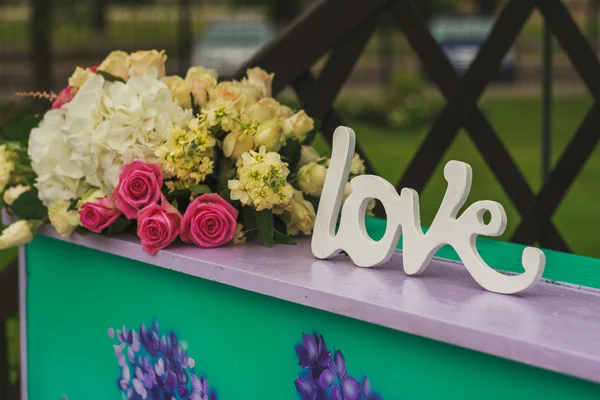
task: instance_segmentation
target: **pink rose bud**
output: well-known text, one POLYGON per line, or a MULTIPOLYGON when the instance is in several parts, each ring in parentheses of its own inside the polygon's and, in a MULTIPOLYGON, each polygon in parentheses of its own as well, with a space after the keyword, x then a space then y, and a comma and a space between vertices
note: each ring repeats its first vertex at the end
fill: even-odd
POLYGON ((124 166, 119 177, 119 182, 112 195, 116 200, 116 207, 129 219, 134 219, 138 216, 138 211, 151 204, 156 203, 160 200, 161 196, 162 178, 162 171, 158 165, 137 160, 129 163, 124 166))
POLYGON ((235 208, 217 194, 205 194, 195 199, 188 207, 181 223, 180 235, 183 241, 187 243, 193 243, 200 247, 210 248, 224 245, 232 240, 236 231, 238 212, 235 208))
POLYGON ((143 250, 151 254, 155 254, 159 250, 168 246, 178 237, 181 220, 181 215, 177 209, 163 199, 163 206, 155 203, 149 205, 142 209, 138 214, 138 227, 137 234, 141 241, 143 250))
POLYGON ((77 91, 75 87, 71 86, 68 86, 62 90, 58 95, 56 99, 53 103, 51 107, 51 109, 57 109, 70 102, 74 97, 77 91))
POLYGON ((90 66, 89 68, 92 73, 97 73, 98 67, 96 66, 90 66))
POLYGON ((80 208, 79 212, 81 225, 91 231, 99 234, 117 220, 122 213, 117 209, 113 200, 108 198, 101 198, 94 202, 85 202, 80 208))

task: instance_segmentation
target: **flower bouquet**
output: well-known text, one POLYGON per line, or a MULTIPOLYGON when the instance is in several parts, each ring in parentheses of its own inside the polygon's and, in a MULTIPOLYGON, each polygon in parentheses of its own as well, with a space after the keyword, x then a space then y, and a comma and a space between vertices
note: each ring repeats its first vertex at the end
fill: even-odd
MULTIPOLYGON (((197 66, 190 68, 185 77, 165 75, 166 54, 154 50, 131 53, 114 51, 97 67, 77 68, 69 80, 68 86, 58 94, 34 93, 53 101, 51 108, 41 117, 30 116, 16 123, 6 124, 0 133, 0 189, 3 207, 19 220, 4 229, 0 235, 0 249, 30 242, 36 229, 48 220, 61 235, 92 232, 107 235, 128 231, 136 233, 145 251, 153 254, 178 240, 204 248, 243 243, 250 238, 270 247, 275 243, 293 244, 292 236, 310 234, 314 226, 315 214, 328 166, 328 159, 320 156, 311 144, 317 132, 314 121, 303 110, 295 111, 271 98, 272 75, 259 68, 249 69, 243 81, 219 81, 216 71, 197 66)), ((352 164, 351 177, 365 172, 363 161, 356 155, 352 164)))

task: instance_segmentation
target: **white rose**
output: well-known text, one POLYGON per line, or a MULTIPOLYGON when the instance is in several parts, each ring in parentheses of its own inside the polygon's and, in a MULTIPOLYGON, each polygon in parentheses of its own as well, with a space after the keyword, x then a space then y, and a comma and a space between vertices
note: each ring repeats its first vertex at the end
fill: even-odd
POLYGON ((301 167, 312 162, 316 162, 320 157, 320 156, 316 150, 311 146, 306 145, 302 145, 301 150, 301 155, 300 160, 297 167, 301 167))
POLYGON ((132 54, 128 57, 128 61, 131 71, 134 76, 143 76, 151 68, 155 68, 158 73, 158 78, 165 77, 166 73, 165 63, 167 59, 167 56, 164 51, 150 50, 152 51, 138 51, 132 54))
POLYGON ((120 78, 126 81, 129 79, 129 64, 128 60, 129 56, 128 54, 122 51, 112 51, 102 62, 98 67, 98 70, 104 71, 112 75, 120 78))
POLYGON ((248 69, 247 72, 248 82, 260 88, 263 94, 263 97, 272 97, 272 84, 274 77, 274 73, 269 74, 265 71, 258 67, 254 67, 256 68, 248 69))
POLYGON ((79 214, 77 210, 68 210, 70 203, 69 201, 62 201, 55 204, 48 208, 48 214, 50 222, 52 225, 61 236, 66 237, 70 236, 73 231, 80 223, 79 214))
POLYGON ((317 197, 320 196, 324 185, 327 169, 325 166, 312 162, 301 167, 298 172, 298 186, 306 194, 317 197))
POLYGON ((30 189, 31 188, 27 185, 19 185, 8 188, 4 193, 3 198, 4 203, 9 206, 13 204, 16 199, 22 194, 30 189))
POLYGON ((187 109, 192 108, 192 88, 191 84, 185 81, 179 76, 170 76, 162 78, 162 80, 167 86, 171 92, 172 96, 177 102, 180 106, 187 109))
POLYGON ((24 220, 20 220, 15 222, 2 231, 0 238, 0 249, 6 249, 12 247, 20 246, 30 242, 33 240, 33 233, 30 226, 28 222, 24 220))
POLYGON ((314 127, 314 123, 313 119, 308 116, 304 110, 302 110, 288 118, 282 121, 284 127, 286 136, 290 137, 301 142, 306 138, 307 133, 311 131, 314 127))
POLYGON ((280 123, 276 120, 271 120, 262 123, 258 126, 254 138, 256 146, 254 147, 258 148, 265 146, 267 152, 273 151, 277 152, 281 148, 283 136, 283 128, 280 123))

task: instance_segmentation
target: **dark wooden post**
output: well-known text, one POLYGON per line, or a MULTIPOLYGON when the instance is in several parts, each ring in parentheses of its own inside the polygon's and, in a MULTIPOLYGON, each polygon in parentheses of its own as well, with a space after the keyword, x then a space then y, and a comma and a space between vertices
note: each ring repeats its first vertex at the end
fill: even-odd
POLYGON ((9 400, 10 384, 10 378, 8 356, 8 345, 6 324, 5 320, 0 320, 0 400, 9 400))
POLYGON ((191 61, 192 39, 191 8, 191 0, 179 0, 179 14, 178 33, 179 71, 180 75, 185 75, 190 65, 191 61))
POLYGON ((31 28, 32 37, 31 48, 31 58, 34 68, 34 80, 33 78, 34 89, 39 91, 48 90, 52 90, 53 76, 51 32, 52 22, 53 0, 31 0, 32 9, 31 28))
POLYGON ((392 81, 393 73, 394 54, 393 43, 393 28, 394 26, 393 21, 388 12, 382 15, 379 26, 380 73, 381 81, 382 85, 387 85, 392 81))

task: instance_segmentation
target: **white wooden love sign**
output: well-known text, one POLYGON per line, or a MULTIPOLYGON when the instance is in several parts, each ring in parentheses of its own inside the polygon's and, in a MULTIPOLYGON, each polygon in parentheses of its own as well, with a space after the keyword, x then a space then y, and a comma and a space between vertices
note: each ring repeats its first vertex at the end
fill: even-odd
POLYGON ((545 265, 545 254, 538 248, 526 247, 522 254, 522 262, 525 272, 519 275, 505 275, 489 267, 480 256, 476 247, 477 235, 498 236, 505 231, 507 218, 504 208, 498 202, 486 200, 475 202, 457 217, 469 194, 472 180, 472 170, 468 164, 452 160, 445 165, 444 174, 448 186, 440 207, 428 232, 424 234, 421 227, 418 194, 414 189, 403 188, 399 196, 392 184, 380 177, 371 175, 358 176, 351 180, 352 194, 343 202, 344 186, 348 179, 351 162, 355 149, 355 133, 351 128, 339 126, 334 133, 332 156, 320 201, 311 245, 314 256, 320 259, 332 258, 344 250, 358 267, 369 267, 382 265, 390 259, 402 233, 403 237, 403 268, 408 275, 417 275, 424 271, 438 249, 447 244, 455 249, 468 271, 483 288, 493 292, 508 294, 519 292, 533 285, 542 275, 545 265), (368 203, 373 199, 380 200, 386 210, 387 224, 383 238, 378 241, 371 239, 366 231, 365 216, 368 203), (485 223, 483 217, 487 211, 492 215, 490 221, 485 223), (341 216, 337 233, 336 227, 341 207, 341 216))

